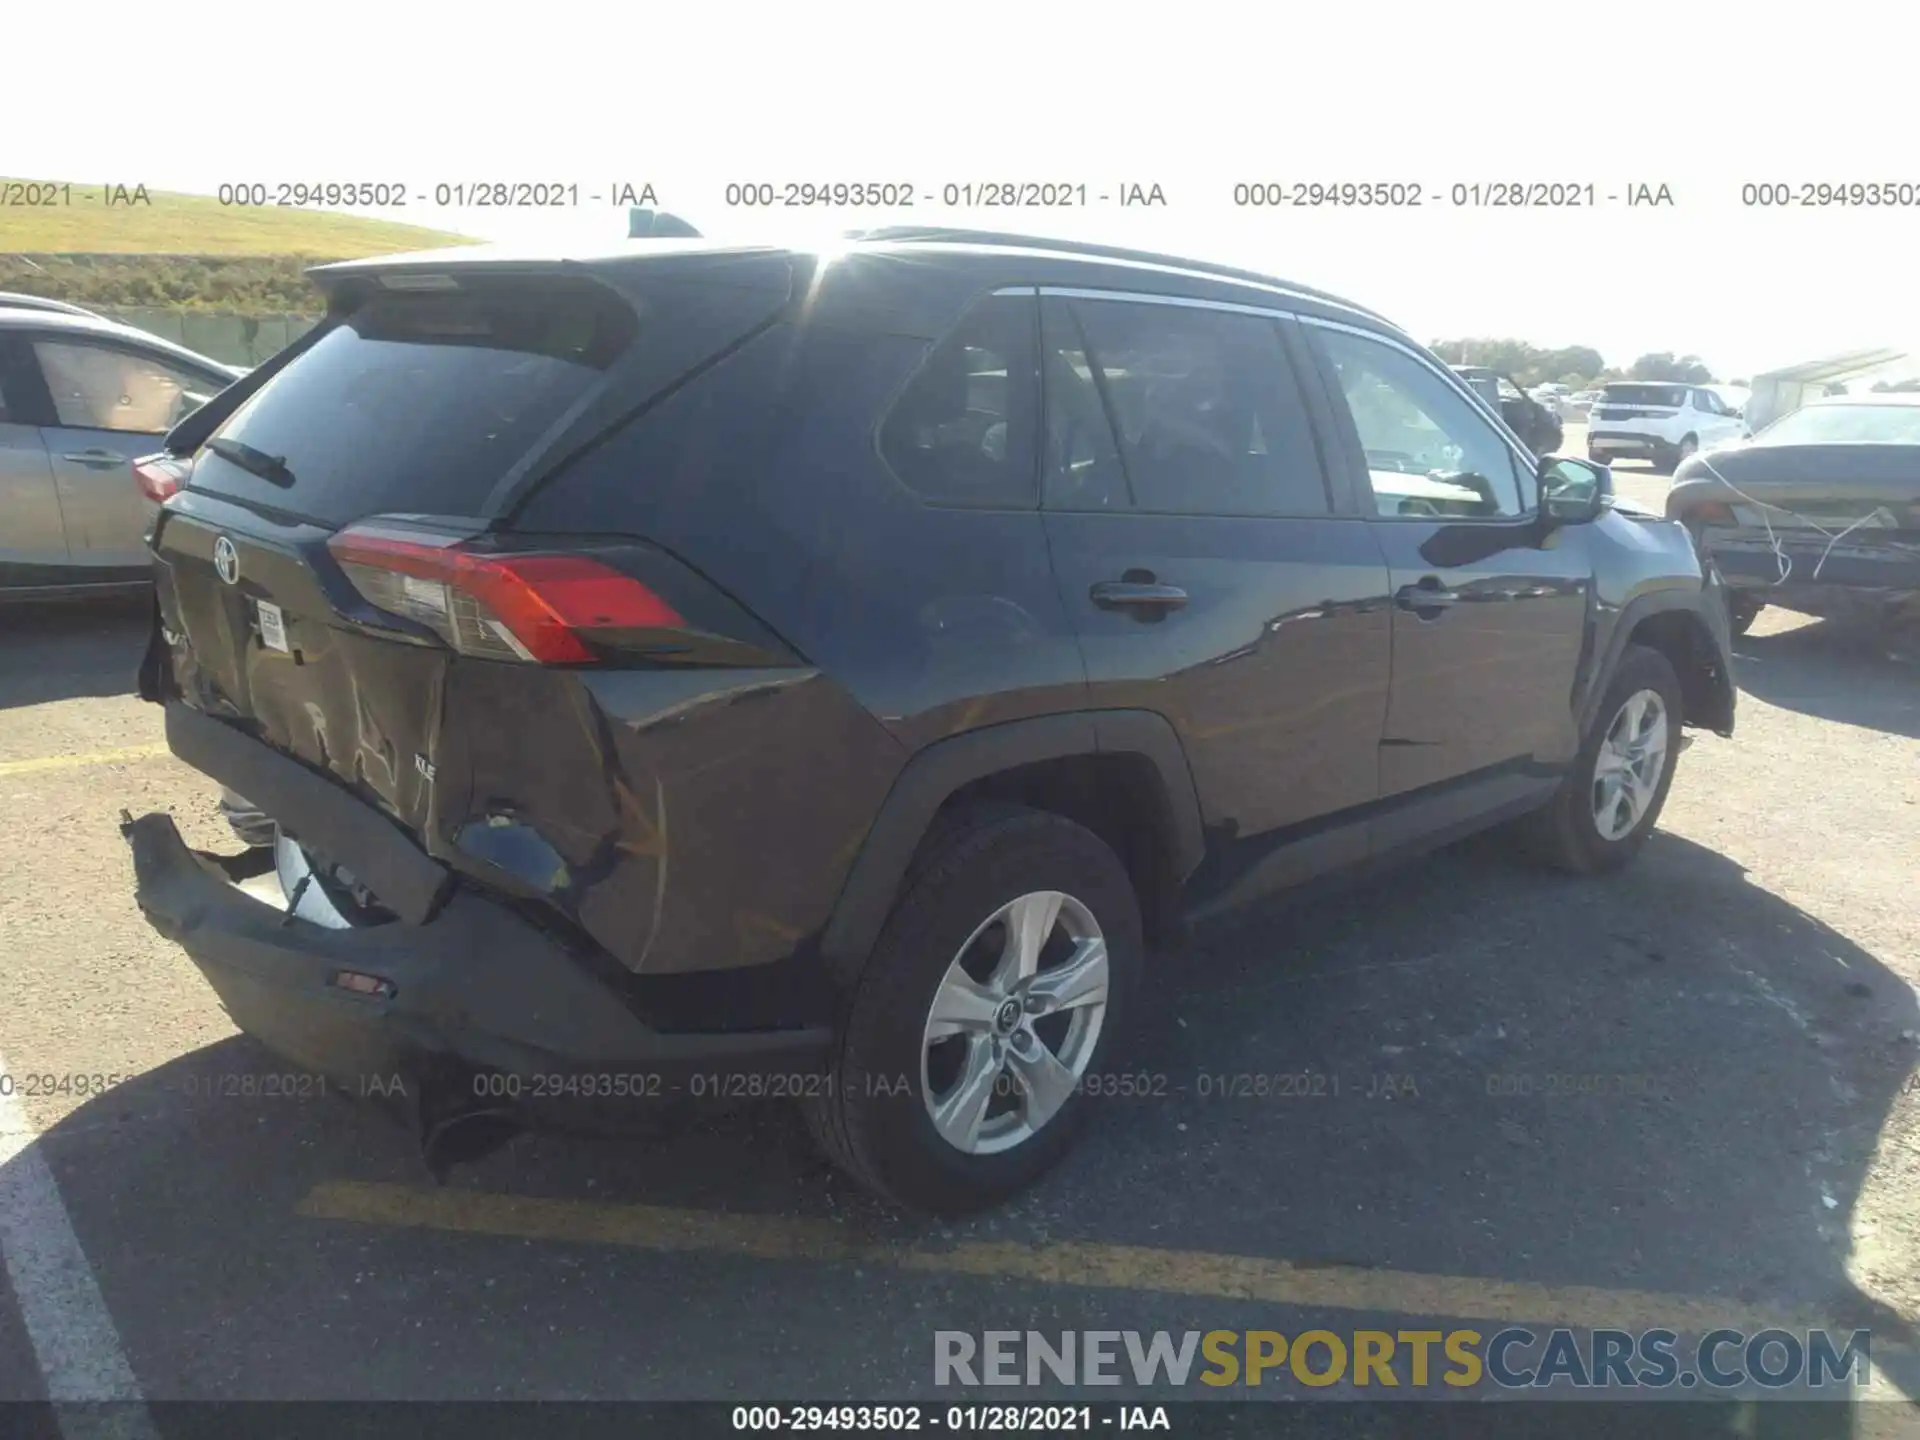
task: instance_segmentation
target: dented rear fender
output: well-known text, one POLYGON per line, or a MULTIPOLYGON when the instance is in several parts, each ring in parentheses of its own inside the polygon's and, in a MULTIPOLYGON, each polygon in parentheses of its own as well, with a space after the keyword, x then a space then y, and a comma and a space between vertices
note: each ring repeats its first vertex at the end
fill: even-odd
POLYGON ((905 759, 903 748, 842 687, 813 668, 628 670, 593 674, 459 660, 446 672, 444 719, 432 759, 431 853, 475 881, 549 908, 635 973, 670 973, 763 965, 790 957, 823 927, 862 838, 905 759))

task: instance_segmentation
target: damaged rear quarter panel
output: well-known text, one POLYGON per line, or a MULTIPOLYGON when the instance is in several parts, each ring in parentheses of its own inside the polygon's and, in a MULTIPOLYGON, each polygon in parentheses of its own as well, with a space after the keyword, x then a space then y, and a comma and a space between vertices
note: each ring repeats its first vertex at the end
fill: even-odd
POLYGON ((483 882, 547 902, 632 971, 666 973, 765 964, 790 956, 823 926, 866 830, 906 757, 898 744, 836 684, 812 669, 653 669, 590 673, 461 660, 447 673, 447 722, 435 758, 435 852, 483 882))

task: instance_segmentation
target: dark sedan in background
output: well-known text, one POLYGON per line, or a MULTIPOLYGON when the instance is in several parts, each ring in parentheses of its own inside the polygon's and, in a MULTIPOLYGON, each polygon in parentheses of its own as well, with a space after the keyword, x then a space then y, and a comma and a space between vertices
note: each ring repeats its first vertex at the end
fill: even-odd
POLYGON ((1736 633, 1743 633, 1767 603, 1817 617, 1920 623, 1920 393, 1871 393, 1822 399, 1793 411, 1743 443, 1694 455, 1678 467, 1667 500, 1667 515, 1685 524, 1704 552, 1710 553, 1725 582, 1736 633))

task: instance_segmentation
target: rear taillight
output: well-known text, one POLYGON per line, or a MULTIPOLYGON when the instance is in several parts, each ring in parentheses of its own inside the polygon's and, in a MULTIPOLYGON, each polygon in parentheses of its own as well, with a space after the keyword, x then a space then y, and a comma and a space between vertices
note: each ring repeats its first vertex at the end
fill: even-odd
POLYGON ((133 475, 140 490, 149 499, 157 503, 163 502, 183 486, 190 472, 190 460, 163 452, 136 459, 132 464, 133 475))
POLYGON ((552 664, 593 663, 600 658, 594 639, 684 627, 683 617, 638 579, 584 555, 491 553, 468 548, 472 537, 372 522, 348 527, 328 540, 328 548, 354 587, 371 605, 428 626, 460 653, 486 658, 552 664))

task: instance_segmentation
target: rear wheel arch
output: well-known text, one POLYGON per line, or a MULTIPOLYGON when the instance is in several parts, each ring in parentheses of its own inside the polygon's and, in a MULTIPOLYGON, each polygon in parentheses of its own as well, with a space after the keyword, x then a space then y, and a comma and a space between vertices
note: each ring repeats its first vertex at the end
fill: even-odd
POLYGON ((862 970, 898 895, 953 821, 984 806, 1011 804, 1061 814, 1095 833, 1118 854, 1134 884, 1151 939, 1165 938, 1173 927, 1181 884, 1199 863, 1204 847, 1200 807, 1183 749, 1166 718, 1150 711, 1100 711, 1047 716, 986 727, 928 745, 907 762, 870 828, 821 937, 820 953, 837 981, 849 984, 862 970))

